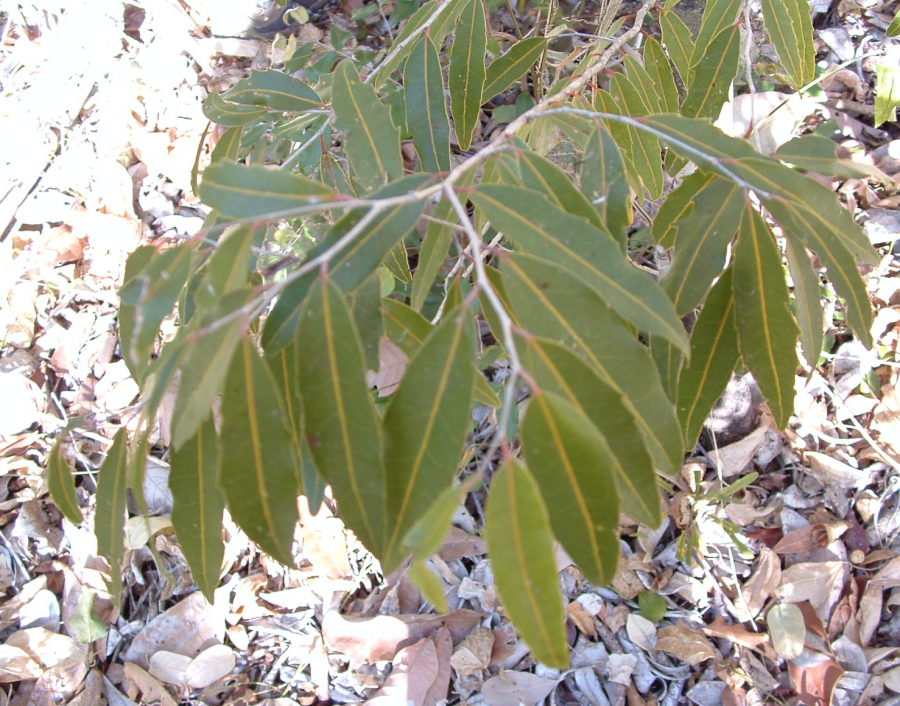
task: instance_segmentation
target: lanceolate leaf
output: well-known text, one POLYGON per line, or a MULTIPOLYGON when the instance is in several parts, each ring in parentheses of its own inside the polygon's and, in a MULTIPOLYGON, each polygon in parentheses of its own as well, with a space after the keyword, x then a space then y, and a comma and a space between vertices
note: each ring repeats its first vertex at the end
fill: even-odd
POLYGON ((658 41, 651 37, 646 40, 643 53, 644 67, 661 99, 661 112, 677 113, 679 109, 678 91, 674 79, 669 60, 658 41))
POLYGON ((203 113, 211 121, 226 127, 235 127, 258 121, 269 113, 267 108, 230 102, 225 100, 217 91, 211 91, 203 104, 203 113))
MULTIPOLYGON (((380 368, 379 351, 379 342, 384 332, 380 307, 381 299, 381 282, 380 273, 376 272, 370 275, 368 279, 348 296, 348 304, 359 334, 365 356, 367 369, 376 371, 380 368)), ((405 248, 402 257, 406 257, 405 248)), ((398 241, 398 245, 402 245, 402 241, 398 241)))
POLYGON ((224 94, 223 98, 238 103, 269 108, 275 110, 294 112, 303 112, 323 107, 321 99, 311 87, 298 79, 285 73, 271 70, 263 71, 252 70, 250 77, 242 79, 224 94))
POLYGON ((460 149, 465 150, 469 148, 474 130, 478 122, 479 114, 485 83, 486 73, 484 61, 486 49, 486 25, 484 9, 480 0, 468 0, 463 8, 451 48, 449 72, 449 85, 451 108, 457 140, 460 149))
POLYGON ((547 43, 545 39, 538 37, 534 37, 517 42, 504 54, 499 57, 487 67, 485 83, 483 91, 482 102, 486 102, 496 95, 504 91, 524 75, 541 56, 547 43))
POLYGON ((656 243, 664 248, 669 249, 674 247, 678 230, 676 224, 682 221, 686 221, 695 207, 694 198, 697 193, 714 181, 716 175, 700 170, 696 170, 682 181, 681 185, 667 196, 651 226, 651 232, 656 243))
POLYGON ((739 28, 732 26, 717 34, 708 48, 694 65, 688 94, 682 106, 682 112, 685 117, 706 117, 717 118, 728 95, 731 84, 737 74, 740 55, 741 35, 739 28))
POLYGON ((625 75, 640 95, 649 112, 653 113, 662 112, 668 112, 663 107, 661 97, 653 79, 643 65, 635 58, 631 56, 625 56, 623 63, 625 70, 625 75))
POLYGON ((221 161, 227 161, 232 162, 236 160, 239 152, 242 130, 238 127, 232 127, 225 131, 216 144, 210 156, 210 161, 213 163, 221 161))
POLYGON ((732 268, 728 268, 712 289, 696 322, 691 337, 692 353, 690 363, 683 368, 679 381, 677 411, 684 433, 685 449, 690 450, 696 445, 702 426, 713 406, 724 391, 740 357, 735 324, 734 294, 732 268))
POLYGON ((660 14, 659 19, 662 31, 663 41, 685 87, 690 88, 691 60, 694 50, 694 44, 690 31, 678 15, 671 11, 665 11, 660 14))
POLYGON ((762 9, 766 30, 774 45, 780 59, 795 87, 800 88, 815 77, 815 49, 813 41, 813 30, 808 2, 804 0, 762 0, 762 9))
POLYGON ((795 314, 801 333, 800 337, 803 354, 810 366, 816 366, 822 350, 824 335, 823 329, 824 321, 819 278, 813 267, 805 248, 786 238, 786 252, 794 287, 795 314))
POLYGON ((407 60, 404 72, 404 82, 407 125, 420 158, 423 172, 445 172, 450 170, 450 127, 447 115, 440 61, 437 49, 427 36, 422 36, 416 44, 407 60))
MULTIPOLYGON (((634 128, 629 128, 631 134, 633 163, 652 199, 657 199, 662 195, 664 186, 661 151, 658 138, 634 128)), ((621 74, 615 73, 612 77, 610 92, 614 100, 620 102, 626 115, 637 117, 649 114, 652 110, 644 102, 635 86, 621 74)))
MULTIPOLYGON (((429 220, 419 252, 418 263, 413 276, 413 283, 410 298, 411 307, 418 311, 422 308, 440 269, 450 250, 453 230, 452 226, 429 220)), ((447 199, 442 199, 433 208, 430 215, 437 220, 448 222, 453 213, 453 206, 447 199)), ((468 170, 465 176, 474 175, 475 170, 468 170)))
POLYGON ((126 506, 127 464, 127 432, 123 426, 117 433, 102 465, 99 470, 99 477, 96 494, 96 517, 94 529, 97 539, 99 553, 109 560, 112 585, 111 593, 118 600, 122 586, 122 564, 124 557, 124 542, 126 506))
POLYGON ((77 501, 73 476, 73 470, 63 456, 61 442, 64 435, 60 435, 53 447, 49 456, 47 464, 48 474, 47 478, 48 486, 53 501, 66 518, 74 524, 79 525, 83 520, 83 516, 77 501))
POLYGON ((221 491, 218 486, 218 440, 212 418, 198 428, 196 434, 178 450, 173 451, 170 458, 169 484, 173 497, 172 523, 194 580, 209 602, 212 603, 222 567, 224 548, 222 533, 222 519, 225 502, 221 491))
POLYGON ((482 185, 470 194, 473 202, 486 213, 493 225, 533 254, 550 260, 566 268, 598 291, 615 311, 646 331, 662 335, 687 350, 687 337, 671 303, 655 282, 630 264, 614 240, 596 229, 584 219, 565 213, 540 194, 526 189, 503 185, 482 185))
POLYGON ((744 0, 708 0, 705 5, 701 26, 696 39, 691 61, 692 67, 697 65, 703 56, 709 52, 716 36, 722 31, 736 23, 742 5, 744 0))
POLYGON ((195 295, 198 304, 213 306, 219 298, 233 291, 247 286, 250 272, 251 247, 259 229, 244 226, 238 226, 226 231, 220 238, 218 246, 210 257, 206 265, 206 271, 195 295))
POLYGON ((293 342, 266 360, 285 413, 285 419, 288 429, 291 433, 295 451, 300 461, 297 471, 296 485, 298 494, 304 492, 304 461, 302 450, 303 445, 302 402, 299 386, 299 361, 295 343, 293 342))
MULTIPOLYGON (((384 450, 386 485, 386 517, 390 518, 386 542, 388 563, 384 570, 392 571, 391 553, 397 553, 397 545, 409 529, 453 478, 465 443, 474 378, 474 335, 471 315, 466 306, 453 312, 432 332, 409 362, 399 388, 392 396, 384 417, 384 450)), ((403 559, 395 554, 394 561, 403 559)))
POLYGON ((668 397, 673 404, 677 402, 679 376, 684 362, 684 355, 669 342, 659 337, 651 336, 650 341, 651 354, 659 372, 662 383, 668 397))
POLYGON ((553 537, 546 508, 537 485, 524 465, 512 459, 505 463, 493 478, 486 516, 485 532, 498 592, 508 615, 537 660, 554 669, 566 669, 569 663, 564 622, 564 611, 554 558, 553 537))
POLYGON ((381 505, 384 491, 384 476, 381 459, 380 422, 365 382, 363 356, 357 332, 347 305, 339 289, 329 280, 319 279, 310 292, 302 312, 296 341, 300 360, 300 385, 303 398, 305 433, 316 467, 331 485, 343 519, 368 549, 378 555, 383 547, 384 521, 381 505))
POLYGON ((774 238, 760 215, 748 203, 735 250, 734 279, 736 315, 739 322, 738 335, 741 354, 766 398, 779 429, 785 428, 793 409, 794 383, 798 365, 796 343, 799 330, 789 307, 789 297, 780 253, 774 238))
POLYGON ((403 169, 400 151, 400 132, 391 120, 389 109, 380 101, 373 87, 362 83, 352 61, 344 60, 335 68, 332 92, 332 100, 337 128, 346 133, 344 149, 350 163, 351 172, 366 190, 372 190, 402 176, 403 169))
POLYGON ((298 519, 297 500, 298 460, 288 422, 269 370, 257 351, 255 343, 245 334, 233 358, 225 384, 222 406, 220 485, 227 500, 230 514, 247 535, 275 559, 286 565, 293 564, 291 546, 294 528, 298 519))
POLYGON ((398 281, 405 284, 410 282, 412 278, 409 266, 409 262, 405 244, 403 240, 399 240, 391 249, 384 259, 382 263, 398 281))
POLYGON ((599 124, 589 138, 586 146, 581 169, 581 188, 587 198, 599 212, 601 219, 616 240, 624 247, 628 229, 632 224, 631 200, 631 192, 625 170, 625 162, 611 133, 599 124))
POLYGON ((519 321, 530 333, 550 338, 573 348, 589 362, 605 383, 620 394, 626 406, 635 418, 658 468, 667 472, 673 472, 680 468, 683 457, 681 430, 662 387, 657 370, 646 348, 633 337, 594 291, 563 268, 527 255, 514 255, 505 259, 503 277, 508 295, 519 321))
POLYGON ((622 395, 600 379, 597 374, 580 356, 569 348, 545 338, 535 337, 529 340, 521 339, 516 342, 524 365, 541 390, 558 395, 582 412, 597 428, 605 438, 613 454, 611 461, 622 500, 623 511, 642 524, 651 527, 658 526, 660 519, 660 503, 652 459, 646 449, 644 440, 632 414, 623 401, 622 395))
POLYGON ((200 188, 200 194, 205 204, 217 209, 222 216, 229 218, 243 218, 268 216, 300 207, 323 202, 333 198, 334 192, 322 183, 302 176, 261 166, 246 166, 223 161, 209 165, 203 173, 200 188))
POLYGON ((615 530, 619 515, 619 498, 614 489, 613 455, 605 439, 580 410, 552 393, 534 390, 522 426, 522 445, 528 466, 541 489, 555 534, 589 580, 598 585, 610 582, 615 574, 618 553, 618 542, 615 530))

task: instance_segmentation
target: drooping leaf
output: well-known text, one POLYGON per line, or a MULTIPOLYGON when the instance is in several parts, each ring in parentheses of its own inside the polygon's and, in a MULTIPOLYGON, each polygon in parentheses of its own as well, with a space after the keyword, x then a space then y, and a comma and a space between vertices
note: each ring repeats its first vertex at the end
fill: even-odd
POLYGON ((218 486, 218 445, 214 422, 211 417, 196 430, 196 434, 178 449, 171 452, 169 483, 173 498, 172 522, 181 548, 189 565, 193 580, 212 604, 222 567, 224 548, 222 533, 222 519, 225 502, 224 496, 218 486))
POLYGON ((427 35, 421 37, 412 50, 404 68, 404 82, 407 126, 412 136, 413 143, 419 155, 423 172, 446 172, 450 170, 450 127, 446 109, 440 60, 437 50, 427 35))
POLYGON ((581 188, 588 199, 600 213, 600 217, 616 240, 624 247, 628 231, 633 221, 631 207, 631 193, 625 170, 625 162, 611 133, 602 126, 597 126, 589 138, 586 146, 580 174, 581 188))
POLYGON ((250 272, 249 268, 252 254, 251 247, 257 234, 257 229, 246 226, 237 226, 228 230, 219 238, 218 245, 207 262, 204 275, 194 296, 200 306, 214 306, 218 299, 233 291, 247 286, 250 272))
POLYGON ((679 109, 679 103, 678 92, 668 58, 658 41, 652 37, 648 37, 644 46, 643 55, 644 68, 661 99, 660 112, 677 113, 679 109))
MULTIPOLYGON (((649 134, 629 127, 631 133, 632 153, 633 163, 651 198, 657 199, 662 196, 664 186, 661 151, 659 139, 649 134)), ((651 108, 645 104, 635 86, 621 74, 612 74, 610 92, 614 101, 620 102, 626 115, 636 117, 647 115, 651 112, 651 108)))
POLYGON ((760 215, 748 203, 735 250, 734 261, 735 309, 738 322, 738 339, 742 356, 767 400, 778 428, 785 428, 793 410, 794 382, 798 364, 796 345, 799 329, 789 308, 789 297, 780 253, 774 238, 760 215))
POLYGON ((525 74, 539 58, 545 49, 547 42, 543 37, 533 37, 516 42, 508 51, 500 56, 487 67, 485 83, 481 102, 486 102, 495 96, 503 92, 525 74))
MULTIPOLYGON (((618 120, 606 119, 601 119, 601 123, 613 137, 613 141, 619 150, 625 164, 628 183, 639 203, 643 203, 643 184, 633 161, 634 148, 632 136, 632 132, 626 124, 618 120)), ((595 108, 604 114, 621 116, 624 110, 608 91, 601 90, 596 92, 595 99, 595 108)), ((588 144, 586 140, 585 145, 586 150, 588 144)))
POLYGON ((579 409, 553 393, 534 389, 522 425, 522 446, 528 466, 538 484, 547 507, 554 532, 569 554, 591 582, 599 585, 610 582, 615 574, 618 555, 618 541, 615 530, 619 517, 619 502, 613 468, 613 454, 603 436, 579 409))
POLYGON ((727 99, 731 84, 737 74, 740 56, 741 34, 739 27, 733 26, 717 33, 708 48, 694 64, 687 96, 682 106, 682 113, 686 118, 705 117, 717 118, 724 103, 727 99))
POLYGON ((200 188, 200 195, 204 203, 214 208, 225 218, 240 218, 267 217, 301 207, 321 203, 334 197, 334 192, 321 182, 285 171, 259 166, 247 166, 223 161, 212 164, 203 172, 200 188))
POLYGON ((656 336, 650 336, 650 343, 651 354, 659 372, 663 386, 669 399, 673 404, 677 402, 679 378, 684 361, 684 355, 668 341, 656 336))
POLYGON ((363 354, 354 322, 341 292, 331 280, 320 278, 310 291, 301 314, 296 340, 300 364, 300 386, 303 398, 305 432, 310 451, 318 470, 331 485, 343 519, 368 549, 378 555, 383 547, 384 521, 382 506, 384 475, 381 459, 381 432, 379 419, 365 382, 363 354))
POLYGON ((346 134, 343 148, 350 164, 351 173, 367 192, 403 176, 402 158, 400 152, 400 133, 391 120, 389 109, 379 99, 373 87, 362 82, 352 61, 344 60, 335 68, 332 91, 332 100, 336 127, 346 134))
POLYGON ((711 46, 718 34, 727 28, 735 25, 742 5, 742 0, 707 0, 704 11, 700 28, 694 44, 694 50, 691 57, 691 66, 695 67, 704 56, 711 52, 711 46))
POLYGON ((811 81, 815 76, 815 61, 816 53, 813 40, 813 28, 811 20, 809 4, 806 0, 762 0, 762 11, 766 30, 794 87, 799 88, 811 81))
POLYGON ((697 442, 704 422, 715 403, 724 391, 740 357, 735 320, 733 271, 730 267, 720 278, 707 297, 703 308, 695 324, 691 337, 692 353, 690 363, 683 368, 679 379, 677 411, 684 433, 684 445, 687 450, 693 449, 697 442))
POLYGON ((494 225, 531 253, 562 265, 600 293, 615 311, 644 330, 661 335, 687 350, 687 337, 670 301, 655 282, 630 264, 614 240, 592 226, 588 221, 564 212, 543 196, 531 190, 505 185, 479 185, 470 195, 473 202, 486 213, 494 225))
POLYGON ((485 532, 497 588, 506 611, 536 659, 552 668, 565 669, 569 664, 564 625, 564 612, 554 559, 553 536, 547 511, 538 487, 528 470, 518 461, 509 459, 493 477, 486 515, 485 532))
POLYGON ((890 37, 900 36, 900 11, 899 9, 894 18, 886 31, 886 35, 890 37))
MULTIPOLYGON (((413 283, 410 298, 411 307, 418 311, 422 308, 440 269, 450 250, 452 239, 453 227, 449 225, 454 212, 453 205, 446 199, 442 199, 433 208, 431 214, 432 218, 437 219, 428 222, 425 234, 419 252, 418 263, 413 278, 413 283), (436 221, 445 221, 441 223, 436 221)), ((468 170, 463 177, 469 181, 474 178, 475 170, 468 170)))
POLYGON ((510 301, 522 326, 532 334, 548 337, 575 349, 589 362, 605 383, 620 394, 627 408, 633 415, 658 468, 670 473, 680 468, 683 456, 681 429, 662 387, 657 370, 647 349, 632 336, 596 293, 562 267, 527 255, 508 256, 504 262, 503 278, 510 301))
POLYGON ((424 560, 413 559, 407 571, 407 576, 419 590, 426 600, 432 604, 438 613, 445 613, 449 610, 444 588, 444 582, 438 574, 427 566, 424 560))
POLYGON ((438 552, 449 530, 454 516, 466 494, 474 488, 481 480, 481 475, 473 474, 459 484, 446 485, 437 497, 431 503, 428 509, 403 536, 402 546, 408 553, 412 553, 418 558, 423 559, 438 552))
POLYGON ((222 405, 222 425, 220 445, 220 486, 226 498, 231 516, 250 538, 274 558, 285 565, 293 564, 291 548, 294 528, 298 520, 297 497, 298 459, 286 415, 272 376, 249 336, 245 333, 232 360, 225 383, 222 405))
POLYGON ((290 112, 302 112, 323 108, 322 100, 312 88, 302 81, 288 74, 272 70, 259 71, 252 69, 250 77, 242 79, 224 94, 222 98, 236 103, 253 106, 263 106, 269 109, 290 112))
POLYGON ((663 41, 670 56, 686 89, 690 87, 691 69, 691 60, 695 47, 690 30, 676 13, 667 10, 661 13, 659 17, 663 41))
POLYGON ((125 519, 126 514, 127 458, 128 454, 126 429, 122 426, 116 434, 105 459, 100 468, 96 494, 96 517, 94 530, 100 555, 106 557, 110 563, 111 593, 117 600, 121 593, 122 581, 122 564, 124 557, 125 519))
POLYGON ((484 61, 487 43, 485 12, 480 0, 467 0, 462 10, 450 52, 449 81, 450 100, 457 142, 461 151, 469 148, 474 130, 478 122, 483 93, 485 85, 486 71, 484 61))
POLYGON ((210 121, 226 127, 238 127, 252 122, 256 122, 268 114, 268 108, 251 105, 246 105, 227 101, 216 91, 211 91, 203 104, 203 113, 210 121))
POLYGON ((816 366, 822 350, 824 335, 824 321, 819 278, 804 247, 796 244, 790 239, 786 239, 786 253, 793 282, 794 298, 795 304, 794 311, 800 330, 801 345, 804 357, 811 366, 816 366))
POLYGON ((61 442, 64 435, 62 433, 53 446, 47 461, 47 483, 53 501, 65 517, 72 523, 77 525, 83 523, 83 515, 77 501, 73 475, 73 470, 63 456, 61 442))

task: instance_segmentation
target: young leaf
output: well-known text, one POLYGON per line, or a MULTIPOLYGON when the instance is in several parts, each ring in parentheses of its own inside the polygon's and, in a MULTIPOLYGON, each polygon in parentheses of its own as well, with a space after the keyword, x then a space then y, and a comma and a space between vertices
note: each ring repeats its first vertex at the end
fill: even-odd
POLYGON ((625 162, 611 133, 599 124, 588 139, 581 168, 580 178, 581 188, 585 195, 600 213, 600 217, 616 240, 624 247, 628 231, 633 221, 631 207, 631 193, 625 170, 625 162))
POLYGON ((127 458, 128 454, 126 429, 122 426, 116 434, 111 447, 98 473, 99 477, 96 494, 96 510, 95 531, 99 553, 108 559, 111 569, 111 593, 117 601, 121 593, 122 583, 122 564, 124 557, 125 519, 126 514, 127 458))
POLYGON ((689 90, 682 107, 682 113, 685 117, 696 118, 710 117, 716 119, 728 95, 731 84, 737 74, 740 56, 741 35, 739 27, 733 26, 725 29, 715 36, 708 48, 693 66, 689 90))
POLYGON ((685 88, 690 88, 691 60, 695 47, 690 31, 678 15, 670 10, 660 13, 659 19, 662 32, 662 37, 670 58, 675 66, 685 88))
POLYGON ((516 42, 509 50, 487 66, 485 83, 481 101, 484 103, 507 89, 527 72, 539 58, 547 45, 547 41, 540 37, 533 37, 516 42))
POLYGON ((422 170, 426 172, 446 172, 450 170, 450 127, 447 115, 440 61, 437 49, 427 36, 422 36, 416 44, 407 60, 404 72, 404 82, 407 125, 420 158, 422 170))
MULTIPOLYGON (((660 142, 657 137, 630 127, 633 159, 634 165, 652 199, 657 199, 662 196, 664 185, 660 142)), ((634 117, 648 115, 652 111, 645 103, 636 87, 621 74, 615 73, 612 77, 610 92, 614 101, 621 103, 625 114, 634 117)))
POLYGON ((656 38, 648 37, 642 55, 645 70, 661 99, 660 112, 677 113, 679 109, 678 91, 674 79, 669 60, 656 38))
POLYGON ((380 421, 365 382, 363 354, 354 322, 341 292, 332 281, 320 278, 310 291, 301 315, 296 340, 300 363, 300 386, 303 398, 305 435, 317 469, 331 485, 345 523, 354 531, 366 547, 378 555, 383 547, 384 525, 382 506, 384 475, 381 459, 380 421))
POLYGON ((255 123, 268 114, 268 108, 229 102, 225 100, 217 91, 211 91, 202 105, 203 114, 211 121, 226 127, 237 127, 250 123, 255 123))
POLYGON ((804 247, 795 244, 789 237, 786 241, 786 252, 794 287, 795 315, 801 332, 800 339, 804 357, 811 366, 816 366, 822 350, 824 335, 824 321, 819 278, 804 247))
POLYGON ((799 329, 789 308, 789 297, 780 253, 774 238, 760 215, 748 203, 735 250, 734 279, 736 316, 739 321, 738 336, 741 354, 767 400, 778 427, 785 428, 793 410, 794 382, 798 364, 796 345, 799 329))
POLYGON ((762 9, 765 27, 783 65, 795 88, 801 88, 815 77, 815 61, 816 53, 813 40, 813 28, 810 15, 810 9, 807 0, 762 0, 762 9))
POLYGON ((219 581, 224 553, 224 546, 222 534, 222 519, 225 501, 218 484, 218 446, 214 421, 210 418, 198 428, 195 435, 179 449, 171 452, 169 482, 173 498, 172 521, 179 543, 190 568, 193 579, 211 604, 219 581))
POLYGON ((743 0, 706 0, 701 26, 695 41, 694 50, 691 57, 691 66, 695 67, 703 57, 711 52, 711 46, 718 34, 727 28, 736 24, 743 0))
POLYGON ((677 404, 677 411, 684 433, 684 447, 688 450, 693 449, 697 442, 704 422, 715 403, 724 391, 740 357, 735 324, 733 268, 729 268, 720 278, 709 294, 694 327, 691 338, 692 352, 690 362, 683 368, 679 381, 677 404))
POLYGON ((200 193, 203 202, 215 209, 225 218, 241 218, 264 217, 329 200, 334 197, 334 192, 322 183, 302 176, 261 166, 246 166, 223 161, 212 164, 203 172, 200 193))
POLYGON ((487 214, 492 224, 530 252, 559 264, 597 290, 617 313, 646 331, 664 336, 687 352, 687 337, 670 301, 655 282, 630 264, 616 242, 583 219, 564 212, 542 195, 527 189, 503 185, 479 185, 470 195, 473 202, 487 214))
POLYGON ((604 437, 579 409, 552 393, 534 390, 522 424, 522 446, 528 466, 539 486, 548 509, 554 533, 590 582, 599 585, 610 582, 615 574, 618 555, 618 541, 615 530, 619 517, 619 503, 613 471, 613 455, 604 437))
POLYGON ((467 0, 462 10, 451 49, 449 72, 449 85, 451 108, 458 145, 461 150, 467 150, 471 143, 473 133, 479 119, 479 115, 485 83, 486 73, 484 61, 487 41, 485 15, 481 0, 467 0))
POLYGON ((334 71, 332 98, 336 127, 347 135, 343 147, 350 164, 351 173, 367 192, 402 176, 403 168, 400 150, 400 131, 391 120, 389 109, 380 101, 373 87, 362 83, 352 60, 343 60, 334 71))
POLYGON ((650 343, 651 354, 659 372, 663 386, 669 399, 673 404, 677 402, 679 376, 684 362, 684 355, 669 342, 657 336, 650 336, 650 343))
POLYGON ((73 470, 63 456, 61 444, 63 436, 62 433, 55 443, 48 458, 47 466, 48 474, 47 479, 49 491, 54 502, 65 517, 75 525, 82 524, 83 516, 77 501, 73 476, 73 470))
POLYGON ((528 644, 535 659, 554 669, 566 669, 569 663, 564 623, 564 611, 554 558, 553 536, 546 508, 537 485, 524 465, 510 458, 493 477, 486 515, 485 532, 497 588, 506 611, 524 640, 528 644))
POLYGON ((274 110, 293 112, 302 112, 323 108, 322 100, 312 88, 302 81, 288 74, 272 70, 260 71, 252 70, 250 77, 242 79, 224 94, 223 98, 236 103, 255 106, 262 106, 274 110))
POLYGON ((260 547, 281 563, 290 566, 293 562, 291 546, 295 524, 298 520, 297 497, 298 460, 285 413, 271 374, 257 351, 255 343, 245 334, 233 359, 226 379, 222 404, 222 426, 220 446, 220 484, 233 519, 260 547))

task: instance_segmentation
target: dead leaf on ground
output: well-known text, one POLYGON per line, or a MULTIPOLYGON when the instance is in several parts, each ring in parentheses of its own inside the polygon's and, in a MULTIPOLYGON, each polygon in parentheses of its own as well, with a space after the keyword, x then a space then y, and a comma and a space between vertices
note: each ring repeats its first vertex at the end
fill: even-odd
POLYGON ((155 679, 149 674, 137 665, 131 662, 126 662, 124 669, 126 678, 139 690, 142 696, 140 703, 151 704, 155 706, 177 706, 176 702, 165 688, 155 679))
POLYGON ((707 638, 700 632, 689 627, 684 622, 680 621, 675 625, 659 629, 656 649, 664 651, 693 666, 698 664, 708 659, 713 659, 717 657, 715 649, 707 638))
POLYGON ((729 478, 737 475, 749 465, 757 451, 764 442, 767 430, 767 426, 761 426, 741 440, 718 449, 709 452, 709 457, 720 470, 724 478, 729 478))
POLYGON ((470 676, 479 672, 489 666, 491 659, 494 643, 494 634, 492 630, 480 626, 464 639, 455 649, 450 661, 451 666, 463 676, 470 676))
POLYGON ((539 703, 555 689, 560 680, 543 678, 528 672, 503 671, 499 674, 487 680, 482 687, 482 695, 486 703, 496 706, 534 706, 539 703))
POLYGON ((703 628, 701 632, 710 637, 724 638, 736 644, 753 649, 758 649, 769 642, 769 636, 764 633, 754 633, 747 630, 740 625, 727 625, 721 616, 717 616, 711 624, 703 628))
POLYGON ((573 601, 566 605, 566 611, 569 617, 579 630, 581 632, 593 638, 597 638, 597 631, 591 614, 577 601, 573 601))
POLYGON ((658 638, 656 626, 649 620, 638 614, 633 613, 627 616, 626 625, 626 631, 630 640, 639 647, 647 651, 657 650, 658 638))
POLYGON ((446 699, 449 688, 450 672, 448 664, 449 654, 452 644, 448 628, 442 628, 437 634, 420 640, 414 644, 399 651, 393 661, 391 673, 376 694, 366 702, 366 706, 389 706, 402 703, 408 706, 434 706, 439 701, 446 699))
POLYGON ((808 706, 831 706, 835 689, 844 671, 834 660, 826 659, 818 664, 807 666, 800 666, 791 661, 787 662, 792 687, 797 693, 800 701, 808 706))
POLYGON ((308 499, 302 495, 298 502, 300 517, 299 531, 302 538, 303 556, 325 576, 331 579, 349 578, 351 574, 343 521, 333 516, 325 503, 321 504, 319 511, 316 515, 312 515, 309 510, 308 499))
POLYGON ((408 358, 404 352, 386 337, 382 337, 379 342, 379 363, 380 367, 377 373, 370 371, 366 374, 367 385, 377 387, 380 396, 385 397, 390 395, 398 388, 407 364, 408 358))
POLYGON ((467 533, 462 529, 455 527, 451 527, 438 553, 439 556, 445 561, 449 561, 485 555, 487 551, 486 543, 481 538, 467 533))
POLYGON ((845 567, 841 561, 830 561, 826 562, 807 562, 795 564, 782 572, 782 581, 777 593, 786 603, 798 603, 808 600, 823 621, 827 621, 830 616, 831 609, 838 599, 842 590, 845 567))
POLYGON ((809 468, 813 476, 823 482, 831 482, 842 488, 853 488, 862 489, 872 481, 872 473, 857 469, 836 459, 829 455, 815 452, 806 452, 804 455, 809 464, 809 468))

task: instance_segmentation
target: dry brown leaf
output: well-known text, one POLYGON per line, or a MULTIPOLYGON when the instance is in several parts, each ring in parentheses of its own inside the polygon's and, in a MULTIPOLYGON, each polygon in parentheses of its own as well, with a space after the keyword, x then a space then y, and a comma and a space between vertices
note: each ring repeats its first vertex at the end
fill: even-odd
POLYGON ((900 586, 900 556, 894 558, 886 565, 870 580, 870 584, 876 585, 884 589, 900 586))
POLYGON ((861 598, 857 618, 859 626, 859 642, 864 647, 869 645, 880 623, 883 604, 882 588, 869 582, 861 598))
POLYGON ((23 650, 47 669, 59 666, 85 662, 87 658, 87 649, 68 636, 52 632, 44 628, 30 628, 15 632, 7 640, 6 645, 23 650))
POLYGON ((451 643, 448 630, 443 627, 437 635, 425 638, 408 647, 403 648, 394 658, 391 672, 384 684, 372 698, 365 702, 366 706, 391 706, 402 703, 411 706, 433 706, 440 700, 446 699, 449 687, 450 671, 446 663, 451 643))
POLYGON ((754 633, 747 630, 739 625, 727 625, 721 616, 717 616, 713 623, 703 628, 701 632, 710 637, 723 638, 742 646, 757 650, 769 642, 769 637, 764 633, 754 633))
POLYGON ((676 625, 663 628, 658 631, 658 641, 655 649, 664 651, 689 664, 694 666, 708 659, 716 659, 717 655, 714 648, 710 642, 702 633, 687 626, 682 620, 676 625))
POLYGON ((500 674, 487 680, 482 687, 482 695, 487 703, 493 706, 534 706, 539 703, 555 689, 560 680, 543 678, 528 672, 501 671, 500 674))
POLYGON ((86 661, 65 664, 44 671, 35 684, 31 692, 29 704, 52 704, 59 703, 73 696, 79 688, 88 672, 88 666, 86 661))
POLYGON ((430 637, 435 642, 438 661, 438 672, 424 700, 424 706, 435 706, 440 702, 446 701, 452 675, 450 660, 453 648, 452 638, 448 629, 444 627, 430 637))
POLYGON ((814 452, 807 452, 803 455, 809 464, 809 468, 814 476, 821 481, 833 483, 842 488, 863 488, 871 482, 872 474, 866 471, 857 469, 826 454, 814 452))
POLYGON ((38 678, 44 670, 40 663, 22 649, 8 645, 0 645, 0 683, 5 683, 38 678))
POLYGON ((709 457, 720 470, 724 478, 729 478, 737 475, 747 467, 764 441, 767 430, 767 426, 761 426, 739 441, 709 452, 709 457))
POLYGON ((455 527, 451 527, 438 553, 441 559, 445 561, 450 561, 484 555, 487 551, 486 543, 480 538, 474 535, 470 535, 460 528, 455 527))
POLYGON ((404 352, 386 337, 382 337, 379 342, 379 369, 377 373, 370 371, 366 374, 367 385, 377 387, 380 396, 385 397, 390 395, 398 388, 404 373, 408 358, 404 352))
POLYGON ((792 688, 796 691, 801 702, 809 706, 831 706, 835 688, 843 673, 843 670, 838 663, 831 659, 827 659, 818 664, 810 666, 799 666, 792 661, 787 662, 792 688))
POLYGON ((627 616, 626 627, 626 631, 630 640, 636 645, 642 649, 649 651, 657 649, 658 641, 656 626, 649 620, 637 614, 633 613, 627 616))
POLYGON ((148 672, 154 677, 165 683, 184 687, 187 683, 187 670, 193 660, 188 656, 162 650, 150 656, 148 672))
POLYGON ((140 703, 151 704, 155 706, 177 706, 176 702, 165 688, 158 681, 136 664, 132 662, 126 662, 124 669, 125 677, 141 692, 142 696, 140 703))
POLYGON ((223 644, 210 646, 193 659, 186 671, 187 686, 192 689, 204 689, 212 684, 229 675, 235 669, 236 659, 234 653, 229 647, 223 644))
POLYGON ((744 622, 754 619, 760 612, 768 599, 777 589, 781 583, 782 575, 780 558, 770 549, 763 546, 760 550, 755 571, 743 586, 740 598, 735 604, 740 614, 736 617, 744 622))
POLYGON ((83 682, 84 686, 81 692, 77 695, 69 702, 68 706, 102 706, 103 702, 103 679, 102 675, 98 669, 94 668, 87 675, 83 682))
POLYGON ((643 585, 633 569, 629 567, 627 558, 620 553, 618 560, 617 571, 612 582, 612 588, 621 596, 627 600, 633 600, 639 594, 645 590, 643 585))
POLYGON ((597 631, 592 617, 578 601, 572 601, 566 607, 566 611, 569 617, 581 632, 593 638, 597 638, 597 631))
POLYGON ((488 667, 490 663, 494 644, 494 634, 492 630, 480 626, 464 639, 455 649, 450 660, 451 666, 463 676, 470 676, 488 667))
POLYGON ((823 547, 829 545, 827 530, 823 524, 811 524, 799 528, 790 532, 777 542, 773 548, 774 553, 782 555, 803 553, 811 551, 814 547, 823 547))
POLYGON ((896 459, 900 460, 900 389, 892 385, 887 385, 882 388, 882 398, 880 404, 875 408, 870 429, 879 434, 879 440, 896 459))
POLYGON ((816 612, 823 621, 828 621, 832 607, 836 602, 842 590, 845 568, 843 563, 839 561, 809 562, 795 564, 782 572, 782 580, 777 593, 787 603, 798 603, 806 600, 815 608, 816 612))

